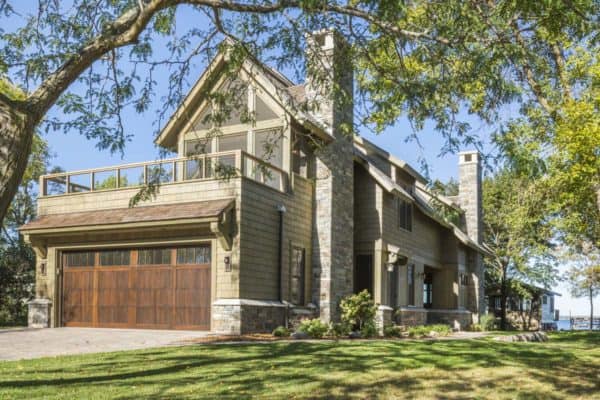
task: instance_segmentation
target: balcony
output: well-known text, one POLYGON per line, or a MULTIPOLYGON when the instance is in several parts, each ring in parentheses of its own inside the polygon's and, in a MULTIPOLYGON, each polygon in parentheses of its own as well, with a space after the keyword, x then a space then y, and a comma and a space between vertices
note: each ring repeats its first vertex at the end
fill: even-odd
POLYGON ((82 193, 105 191, 119 189, 141 187, 148 185, 167 185, 180 182, 185 182, 215 180, 227 180, 238 177, 246 177, 282 192, 288 192, 288 174, 280 168, 241 150, 206 154, 189 157, 128 164, 117 166, 44 175, 40 177, 40 197, 46 197, 82 193))

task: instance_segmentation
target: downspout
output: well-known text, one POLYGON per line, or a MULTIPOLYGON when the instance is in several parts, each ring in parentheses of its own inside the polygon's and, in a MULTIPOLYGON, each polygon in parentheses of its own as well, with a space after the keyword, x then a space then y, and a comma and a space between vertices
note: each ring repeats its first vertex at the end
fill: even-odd
MULTIPOLYGON (((278 298, 279 302, 283 303, 283 248, 284 232, 283 227, 284 219, 284 215, 287 211, 285 206, 282 204, 278 204, 276 208, 279 214, 279 229, 278 252, 278 298)), ((288 306, 286 302, 285 306, 284 317, 285 318, 284 325, 286 327, 288 327, 288 306)))

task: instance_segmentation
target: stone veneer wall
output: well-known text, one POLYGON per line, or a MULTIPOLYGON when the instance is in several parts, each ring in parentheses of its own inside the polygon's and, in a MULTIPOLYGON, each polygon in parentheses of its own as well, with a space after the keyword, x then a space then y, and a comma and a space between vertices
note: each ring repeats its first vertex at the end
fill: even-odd
POLYGON ((270 332, 277 327, 285 324, 286 305, 273 301, 264 301, 240 299, 222 299, 214 302, 212 308, 213 315, 212 316, 213 322, 212 331, 223 334, 235 335, 240 334, 270 332))
POLYGON ((343 126, 351 127, 353 120, 353 74, 346 59, 348 46, 343 38, 334 32, 328 30, 315 33, 307 38, 307 62, 306 95, 308 102, 319 107, 314 113, 317 117, 331 132, 335 140, 319 149, 316 154, 315 213, 315 231, 313 235, 313 302, 319 305, 321 319, 325 322, 338 319, 338 303, 342 297, 353 292, 353 226, 354 222, 353 189, 354 182, 353 147, 351 133, 343 131, 343 126), (310 73, 320 69, 322 75, 315 78, 310 73))
POLYGON ((456 329, 462 330, 465 329, 472 324, 472 312, 465 310, 435 310, 427 310, 427 324, 446 324, 451 326, 456 329))
POLYGON ((401 307, 396 312, 393 317, 397 325, 412 326, 423 325, 427 323, 427 310, 423 308, 401 307))

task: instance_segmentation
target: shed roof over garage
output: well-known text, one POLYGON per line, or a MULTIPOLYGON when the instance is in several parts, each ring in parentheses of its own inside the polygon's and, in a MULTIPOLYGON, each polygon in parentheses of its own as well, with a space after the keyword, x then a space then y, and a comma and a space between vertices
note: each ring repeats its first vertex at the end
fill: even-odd
POLYGON ((138 224, 162 224, 182 222, 204 222, 217 221, 223 213, 232 207, 234 199, 223 199, 195 202, 125 208, 68 213, 44 215, 24 225, 20 229, 25 235, 48 230, 84 228, 88 229, 92 227, 100 228, 108 226, 138 224))

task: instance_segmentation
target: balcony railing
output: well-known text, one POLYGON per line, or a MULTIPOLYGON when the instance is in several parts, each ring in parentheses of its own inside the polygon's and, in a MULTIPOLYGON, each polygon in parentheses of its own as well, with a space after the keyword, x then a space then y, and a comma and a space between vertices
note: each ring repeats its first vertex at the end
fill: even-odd
POLYGON ((282 169, 243 151, 242 150, 207 154, 188 157, 128 164, 117 166, 51 174, 40 176, 41 196, 53 196, 77 193, 93 192, 126 188, 140 187, 150 184, 161 185, 179 182, 211 180, 226 180, 241 176, 247 177, 283 192, 288 190, 288 174, 282 169))

